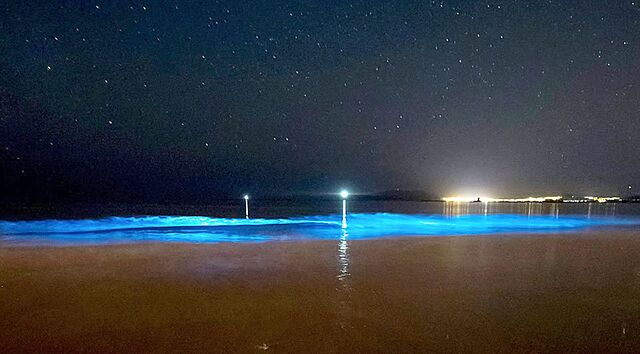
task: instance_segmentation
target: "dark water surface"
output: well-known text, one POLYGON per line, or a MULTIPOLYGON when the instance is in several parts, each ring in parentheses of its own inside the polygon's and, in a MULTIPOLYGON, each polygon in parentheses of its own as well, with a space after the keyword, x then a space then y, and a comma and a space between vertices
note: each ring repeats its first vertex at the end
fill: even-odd
MULTIPOLYGON (((348 200, 348 212, 361 213, 435 214, 451 215, 480 214, 567 215, 596 216, 616 216, 633 215, 640 216, 640 203, 464 203, 348 200)), ((0 208, 0 219, 5 220, 72 219, 99 218, 115 216, 181 215, 186 216, 204 216, 226 218, 244 218, 244 200, 233 200, 231 201, 217 201, 207 205, 163 204, 77 204, 25 207, 5 205, 0 208)), ((341 201, 318 200, 314 201, 250 200, 251 216, 255 218, 285 218, 299 216, 337 214, 341 212, 341 201)))

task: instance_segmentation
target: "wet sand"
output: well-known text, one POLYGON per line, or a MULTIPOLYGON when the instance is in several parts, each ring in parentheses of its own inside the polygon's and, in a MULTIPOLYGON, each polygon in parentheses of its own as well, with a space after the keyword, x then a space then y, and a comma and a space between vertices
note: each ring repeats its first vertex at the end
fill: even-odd
POLYGON ((640 231, 601 231, 552 235, 503 235, 499 236, 403 238, 356 241, 347 240, 251 244, 150 244, 62 247, 9 247, 0 244, 0 353, 21 352, 305 352, 484 352, 489 353, 584 352, 640 352, 640 231))

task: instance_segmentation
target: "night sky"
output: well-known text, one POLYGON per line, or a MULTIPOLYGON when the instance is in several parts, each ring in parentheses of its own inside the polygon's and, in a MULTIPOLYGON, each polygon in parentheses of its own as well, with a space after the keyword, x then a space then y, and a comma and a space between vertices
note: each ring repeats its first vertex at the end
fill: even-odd
POLYGON ((362 193, 390 190, 425 190, 437 195, 468 194, 504 196, 569 193, 584 194, 637 194, 640 187, 640 0, 531 1, 240 1, 103 1, 7 0, 0 5, 0 186, 3 199, 25 201, 50 200, 127 200, 131 201, 188 200, 238 196, 246 191, 254 195, 317 194, 337 191, 343 186, 362 193))

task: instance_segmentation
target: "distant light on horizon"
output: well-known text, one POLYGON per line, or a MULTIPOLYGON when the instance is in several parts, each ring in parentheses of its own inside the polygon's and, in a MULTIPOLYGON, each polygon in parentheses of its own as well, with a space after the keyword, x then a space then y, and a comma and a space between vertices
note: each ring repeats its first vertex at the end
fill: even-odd
POLYGON ((482 202, 486 203, 493 202, 533 202, 556 201, 561 201, 563 196, 544 196, 538 197, 516 198, 496 198, 484 196, 468 197, 470 196, 454 196, 452 197, 446 197, 442 199, 446 202, 482 202))
POLYGON ((340 193, 341 198, 344 199, 348 198, 349 194, 350 193, 346 190, 342 190, 340 193))
POLYGON ((478 197, 458 196, 453 196, 451 197, 447 197, 441 198, 446 202, 474 202, 478 200, 479 199, 482 203, 494 198, 485 197, 481 197, 477 196, 478 197))
POLYGON ((467 196, 454 196, 450 197, 445 197, 441 199, 446 202, 481 202, 485 203, 496 202, 512 202, 516 203, 521 202, 554 202, 577 203, 594 202, 601 203, 622 201, 622 198, 618 196, 587 196, 577 199, 573 197, 570 199, 565 199, 561 196, 543 196, 520 198, 496 198, 484 196, 477 196, 473 197, 467 196))
POLYGON ((592 196, 585 196, 584 198, 591 202, 596 202, 601 203, 610 202, 621 201, 621 198, 617 196, 606 197, 592 196))

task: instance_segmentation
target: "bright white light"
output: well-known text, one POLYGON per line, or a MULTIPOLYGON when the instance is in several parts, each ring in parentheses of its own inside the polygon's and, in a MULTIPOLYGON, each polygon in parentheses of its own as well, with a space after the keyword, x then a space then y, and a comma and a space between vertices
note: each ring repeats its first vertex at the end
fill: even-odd
POLYGON ((248 195, 244 195, 243 197, 246 201, 247 199, 248 201, 249 197, 248 195))
POLYGON ((340 197, 341 195, 342 199, 346 199, 349 195, 349 192, 347 190, 342 190, 340 193, 340 197))
POLYGON ((593 196, 586 196, 583 198, 591 202, 600 202, 598 203, 612 202, 621 201, 621 198, 616 196, 605 197, 593 196))
POLYGON ((443 198, 444 201, 449 202, 474 202, 478 200, 479 197, 480 201, 485 202, 493 201, 496 199, 484 196, 477 196, 473 197, 467 196, 455 196, 453 197, 447 197, 443 198))
MULTIPOLYGON (((538 197, 516 198, 496 198, 484 196, 473 197, 467 196, 456 196, 452 197, 446 197, 442 199, 446 202, 472 202, 479 201, 487 203, 492 202, 557 202, 562 200, 562 196, 544 196, 538 197)), ((585 197, 586 199, 591 198, 589 197, 585 197)))

